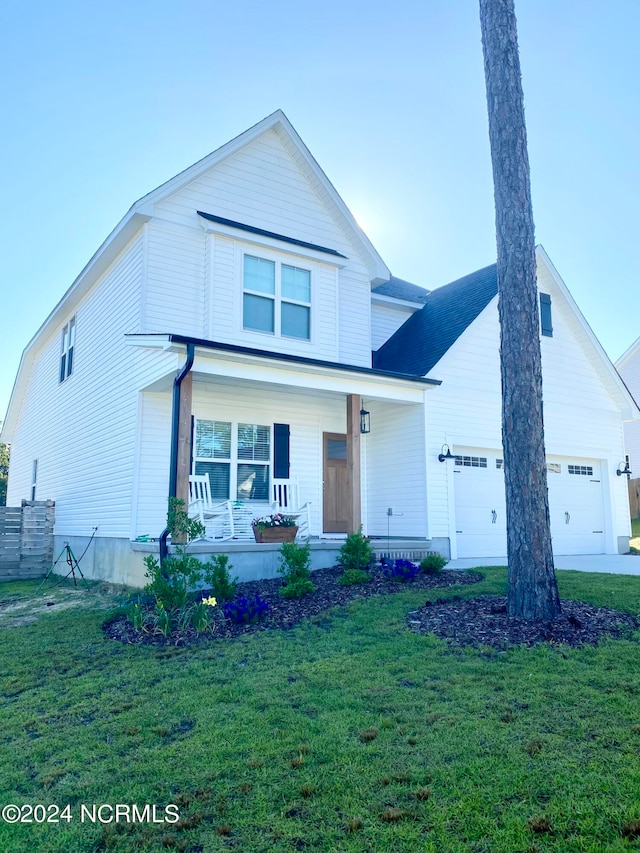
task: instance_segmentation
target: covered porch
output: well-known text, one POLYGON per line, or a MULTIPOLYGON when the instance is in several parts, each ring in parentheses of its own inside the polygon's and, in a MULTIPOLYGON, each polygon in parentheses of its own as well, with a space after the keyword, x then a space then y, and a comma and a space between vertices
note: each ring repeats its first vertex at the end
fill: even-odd
MULTIPOLYGON (((300 502, 309 504, 309 534, 317 554, 328 551, 348 533, 361 527, 367 535, 415 540, 427 548, 424 413, 426 392, 438 383, 355 366, 334 364, 206 342, 190 342, 192 353, 176 376, 174 371, 142 390, 141 448, 159 444, 159 424, 164 422, 165 461, 160 454, 146 464, 143 451, 138 478, 138 491, 152 498, 151 503, 139 502, 132 539, 163 528, 168 493, 189 502, 189 476, 209 474, 213 500, 230 501, 256 517, 271 511, 273 481, 288 481, 297 485, 300 502), (403 505, 390 497, 404 494, 403 505)), ((268 545, 252 545, 244 534, 242 543, 234 541, 202 543, 202 547, 228 552, 267 554, 268 545)), ((161 343, 180 355, 190 348, 186 340, 170 338, 161 343)))

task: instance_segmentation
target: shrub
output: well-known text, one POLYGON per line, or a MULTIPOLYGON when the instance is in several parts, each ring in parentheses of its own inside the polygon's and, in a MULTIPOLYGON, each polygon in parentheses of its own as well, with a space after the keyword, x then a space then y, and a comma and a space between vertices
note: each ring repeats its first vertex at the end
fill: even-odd
POLYGON ((298 579, 287 583, 281 587, 280 592, 283 597, 290 599, 301 598, 305 595, 314 592, 315 588, 313 582, 309 579, 298 579))
POLYGON ((268 612, 270 605, 258 595, 252 596, 241 596, 234 600, 225 602, 222 607, 225 618, 236 624, 250 624, 259 620, 268 612))
POLYGON ((419 572, 419 567, 415 564, 407 560, 401 559, 397 559, 393 561, 387 558, 383 558, 381 562, 383 575, 389 580, 404 583, 409 582, 414 580, 419 572))
POLYGON ((304 546, 294 542, 284 542, 280 549, 281 558, 278 571, 283 575, 284 584, 280 591, 282 595, 288 598, 297 598, 314 591, 315 587, 310 579, 310 565, 311 561, 310 550, 310 544, 307 540, 304 546))
POLYGON ((360 526, 357 532, 350 533, 345 540, 339 552, 338 562, 344 571, 353 570, 363 570, 368 569, 372 561, 373 553, 370 540, 362 534, 362 526, 360 526))
POLYGON ((346 586, 360 584, 368 582, 371 580, 371 575, 366 571, 358 569, 346 569, 339 579, 339 585, 346 586))
POLYGON ((440 573, 448 561, 444 556, 438 553, 429 553, 420 563, 420 571, 427 574, 436 574, 440 573))
POLYGON ((219 602, 230 601, 234 597, 237 585, 237 580, 230 580, 230 569, 234 568, 229 564, 228 555, 222 554, 209 557, 209 563, 204 565, 203 575, 205 584, 211 589, 214 596, 219 602))
POLYGON ((210 599, 206 602, 189 603, 189 593, 202 579, 203 564, 187 551, 189 542, 203 534, 203 525, 196 519, 191 519, 185 509, 184 501, 172 497, 169 501, 167 524, 174 542, 179 538, 184 538, 186 542, 176 543, 176 554, 166 558, 162 566, 156 557, 149 555, 144 560, 147 569, 145 576, 150 579, 144 589, 154 603, 153 608, 136 603, 129 609, 128 617, 136 629, 162 635, 166 637, 178 630, 184 630, 191 627, 199 633, 212 627, 208 606, 215 605, 215 599, 210 599))

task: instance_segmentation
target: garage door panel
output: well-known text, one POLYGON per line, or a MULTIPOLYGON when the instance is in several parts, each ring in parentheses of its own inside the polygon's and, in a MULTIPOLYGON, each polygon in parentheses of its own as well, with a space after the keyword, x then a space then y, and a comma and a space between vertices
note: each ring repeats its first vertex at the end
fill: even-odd
MULTIPOLYGON (((506 509, 501 455, 498 450, 455 449, 454 478, 457 546, 459 557, 499 556, 506 554, 506 509)), ((555 555, 578 554, 595 554, 604 552, 604 506, 600 463, 596 460, 550 456, 547 463, 551 528, 553 550, 555 555)))

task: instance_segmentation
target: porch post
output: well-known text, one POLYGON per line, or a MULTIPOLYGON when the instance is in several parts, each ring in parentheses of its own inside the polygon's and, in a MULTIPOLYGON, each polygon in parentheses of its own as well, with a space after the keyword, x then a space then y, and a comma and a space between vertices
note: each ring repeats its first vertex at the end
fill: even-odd
POLYGON ((348 533, 357 531, 361 523, 361 450, 360 419, 361 399, 360 395, 347 395, 347 466, 349 473, 350 492, 349 509, 349 524, 348 533))
POLYGON ((180 388, 180 395, 177 460, 176 473, 176 497, 184 501, 186 510, 189 502, 189 478, 191 466, 191 431, 192 397, 193 374, 189 372, 182 381, 180 388))

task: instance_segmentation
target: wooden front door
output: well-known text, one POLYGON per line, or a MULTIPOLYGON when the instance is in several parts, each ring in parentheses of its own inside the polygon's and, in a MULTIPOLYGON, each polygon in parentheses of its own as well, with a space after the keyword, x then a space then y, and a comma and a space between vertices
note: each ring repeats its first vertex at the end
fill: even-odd
POLYGON ((349 533, 349 525, 351 498, 351 486, 347 452, 347 438, 346 434, 323 433, 323 531, 327 533, 349 533))

